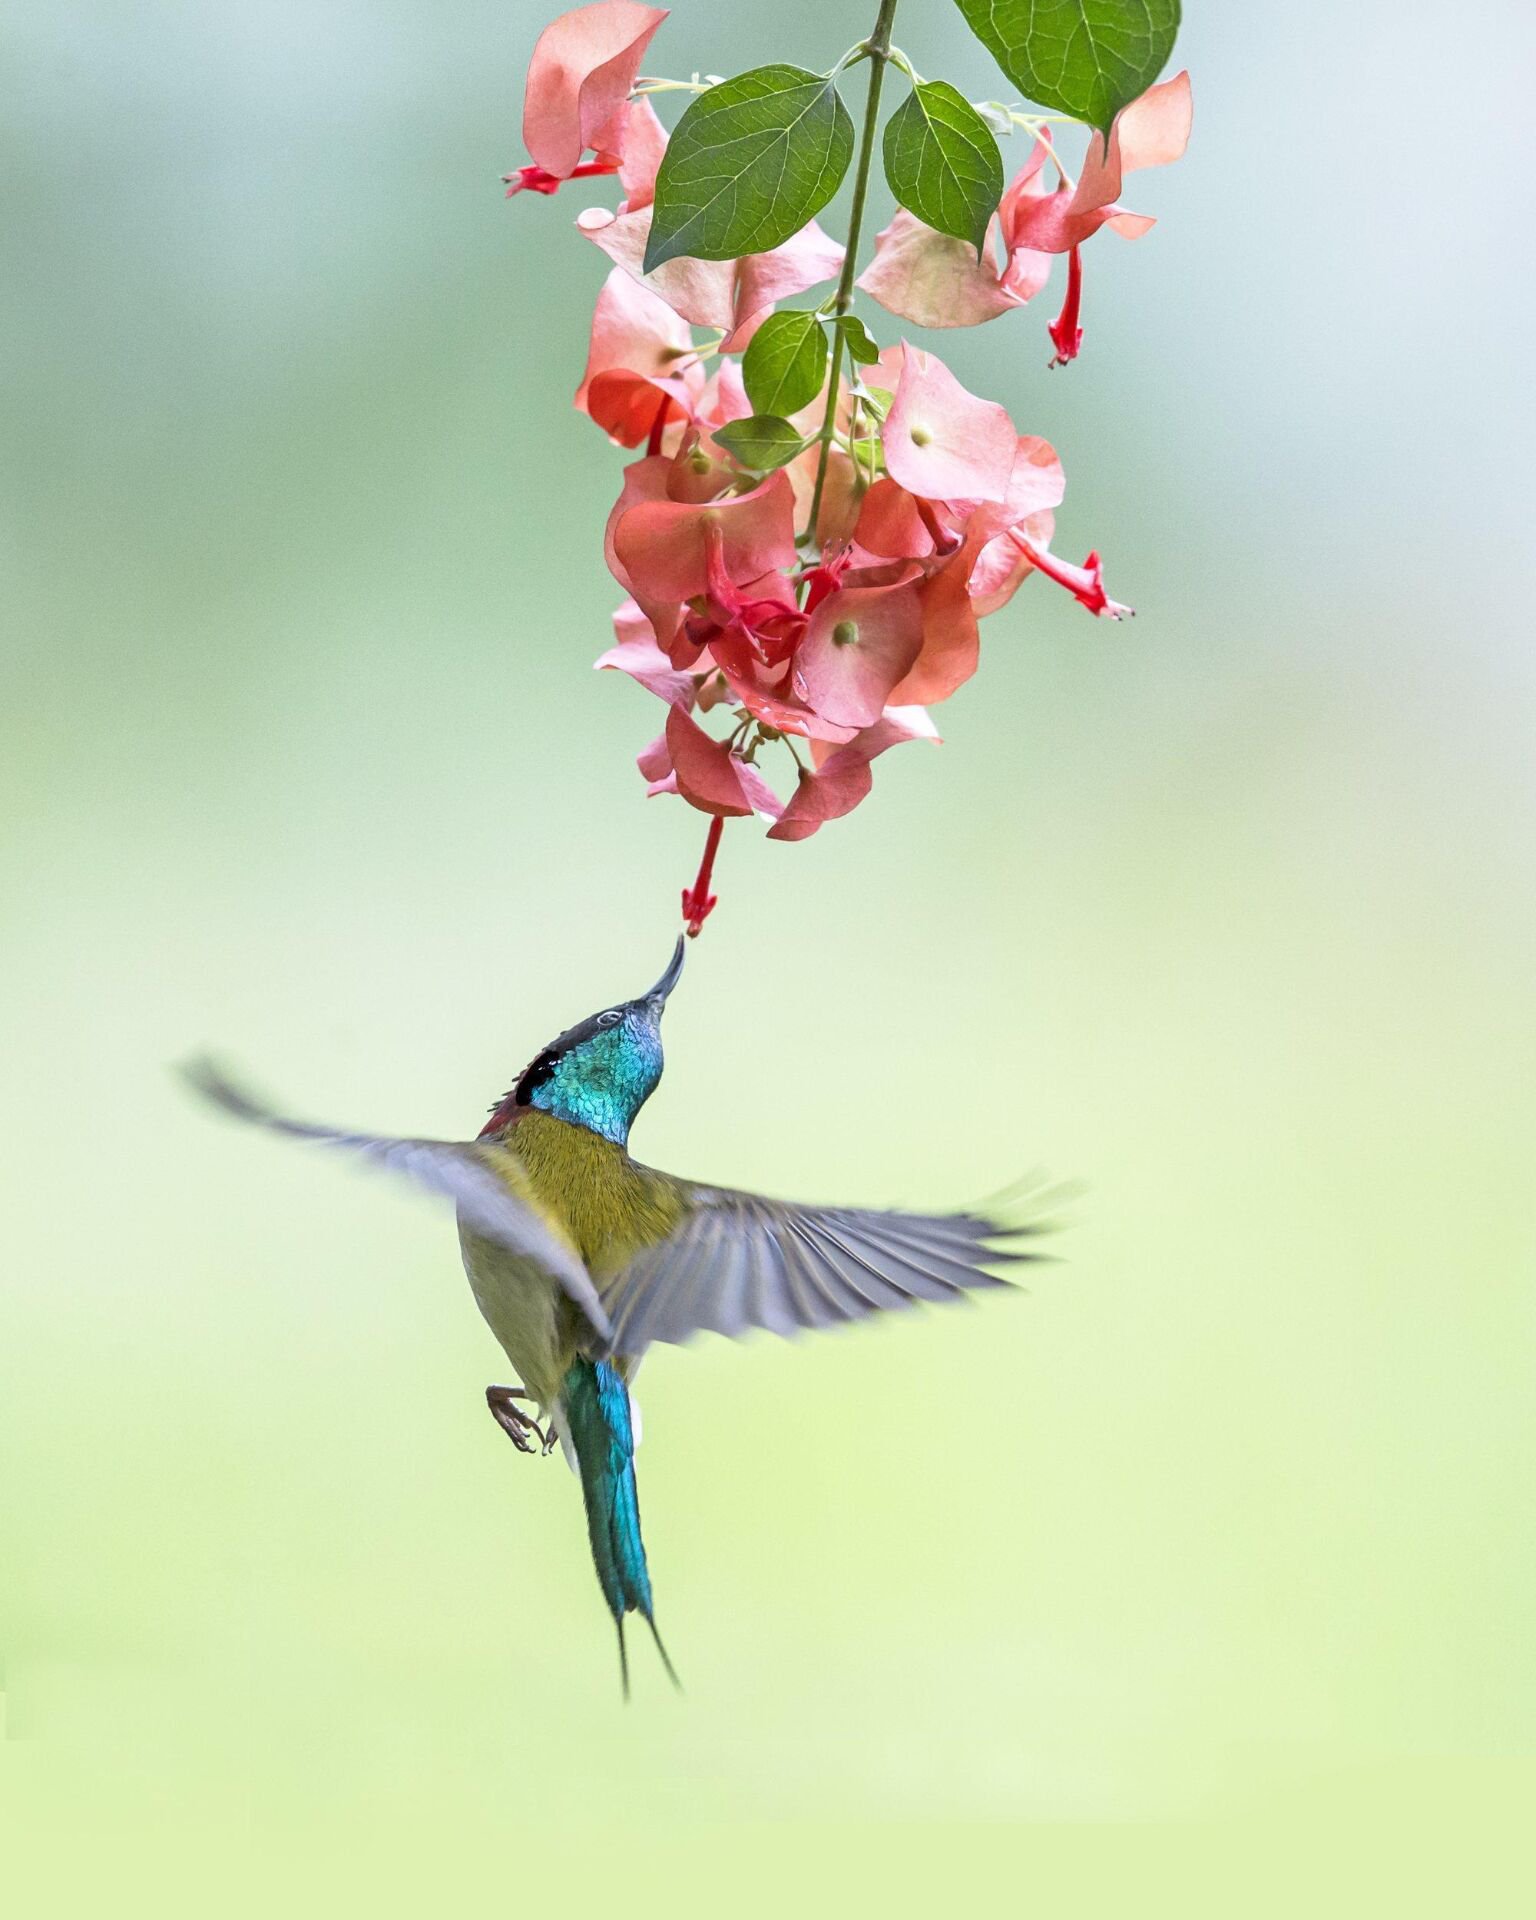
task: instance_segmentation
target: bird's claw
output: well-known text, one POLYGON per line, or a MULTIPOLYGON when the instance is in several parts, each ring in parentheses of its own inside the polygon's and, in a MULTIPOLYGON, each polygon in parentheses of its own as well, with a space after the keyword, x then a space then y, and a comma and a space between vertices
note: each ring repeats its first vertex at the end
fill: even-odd
POLYGON ((492 1385, 486 1389, 487 1405, 498 1424, 521 1453, 531 1454, 537 1451, 530 1436, 537 1436, 540 1452, 546 1454, 551 1450, 555 1439, 553 1425, 547 1433, 532 1417, 515 1404, 516 1400, 533 1398, 520 1388, 492 1385))

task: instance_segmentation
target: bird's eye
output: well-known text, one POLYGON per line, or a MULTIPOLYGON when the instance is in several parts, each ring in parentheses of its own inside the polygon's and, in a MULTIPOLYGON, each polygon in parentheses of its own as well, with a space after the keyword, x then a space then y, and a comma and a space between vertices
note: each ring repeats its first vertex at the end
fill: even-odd
POLYGON ((620 1022, 623 1016, 621 1011, 617 1009, 611 1009, 605 1011, 598 1016, 598 1024, 602 1026, 613 1026, 620 1022))

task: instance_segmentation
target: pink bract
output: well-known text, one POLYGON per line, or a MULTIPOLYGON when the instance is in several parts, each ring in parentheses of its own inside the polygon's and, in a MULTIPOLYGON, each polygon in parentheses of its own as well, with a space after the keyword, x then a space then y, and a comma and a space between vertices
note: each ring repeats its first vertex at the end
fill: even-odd
POLYGON ((960 497, 1002 501, 1007 491, 1018 437, 1005 408, 969 393, 935 355, 908 346, 897 390, 881 435, 888 473, 911 493, 933 501, 960 497))
POLYGON ((809 838, 829 820, 847 815, 867 797, 872 787, 871 760, 891 747, 911 739, 939 739, 922 708, 891 709, 874 725, 862 731, 852 741, 832 751, 815 771, 801 771, 795 792, 767 837, 785 842, 809 838))
POLYGON ((612 616, 617 643, 594 662, 596 669, 621 671, 668 704, 691 709, 695 700, 695 682, 692 676, 675 668, 656 642, 650 624, 641 610, 632 600, 625 600, 612 616))
POLYGON ((908 674, 923 644, 923 615, 917 589, 909 579, 887 585, 839 588, 816 607, 795 656, 794 689, 808 707, 837 726, 868 727, 878 721, 896 685, 908 674))
POLYGON ((523 141, 534 164, 559 180, 572 176, 586 151, 618 153, 623 143, 630 92, 650 40, 668 12, 628 0, 601 0, 558 17, 539 37, 530 63, 523 118, 523 141))
POLYGON ((844 251, 813 221, 784 244, 768 253, 719 262, 678 257, 646 276, 643 264, 653 213, 648 203, 614 212, 602 208, 588 209, 578 216, 577 228, 620 266, 692 324, 722 330, 724 351, 741 352, 754 329, 779 301, 833 278, 840 270, 844 251))
POLYGON ((617 269, 606 279, 595 308, 586 369, 573 403, 620 444, 633 448, 646 438, 658 421, 692 417, 695 401, 704 388, 704 375, 692 353, 692 332, 664 302, 617 269))
POLYGON ((633 506, 621 514, 614 527, 614 549, 623 572, 621 577, 638 599, 683 601, 708 590, 712 537, 727 578, 738 585, 793 562, 796 549, 790 484, 777 472, 748 493, 700 507, 662 500, 633 506))
POLYGON ((665 739, 679 793, 700 811, 727 817, 762 812, 776 818, 783 808, 756 769, 730 751, 728 742, 715 740, 681 709, 674 706, 668 714, 665 739))
POLYGON ((1114 120, 1107 145, 1101 133, 1092 135, 1076 187, 1063 184, 1050 194, 1020 190, 1017 180, 1004 201, 1009 246, 1062 254, 1083 243, 1107 223, 1126 238, 1140 237, 1154 222, 1148 217, 1127 212, 1116 205, 1125 173, 1175 162, 1184 152, 1192 125, 1192 96, 1187 72, 1183 72, 1131 102, 1114 120))

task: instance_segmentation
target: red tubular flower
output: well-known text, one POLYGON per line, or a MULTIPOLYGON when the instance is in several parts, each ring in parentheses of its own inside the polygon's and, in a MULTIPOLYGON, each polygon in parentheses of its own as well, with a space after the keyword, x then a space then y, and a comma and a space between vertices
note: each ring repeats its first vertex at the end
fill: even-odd
POLYGON ((1083 334, 1079 323, 1082 287, 1081 249, 1076 245, 1070 250, 1067 290, 1063 306, 1059 315, 1047 328, 1056 351, 1050 366, 1064 366, 1077 357, 1080 350, 1083 334))
POLYGON ((696 938, 705 920, 718 902, 717 897, 710 889, 714 864, 723 832, 723 817, 717 815, 712 818, 699 870, 692 887, 683 889, 681 902, 686 931, 690 938, 696 938))
POLYGON ((1103 587, 1103 568, 1098 552, 1090 552, 1081 567, 1064 562, 1047 550, 1038 547, 1017 528, 1013 528, 1008 535, 1021 553, 1046 577, 1064 587, 1091 613, 1108 617, 1116 620, 1134 615, 1134 609, 1109 599, 1103 587))
POLYGON ((708 590, 692 619, 686 623, 701 645, 708 646, 723 666, 728 665, 724 649, 729 642, 745 642, 751 657, 767 666, 777 666, 789 658, 805 628, 805 617, 796 605, 792 587, 781 571, 767 573, 739 588, 732 579, 726 562, 724 533, 717 521, 705 524, 708 590))
MULTIPOLYGON (((564 182, 562 178, 536 165, 526 165, 503 177, 508 199, 521 192, 531 191, 547 196, 553 196, 564 182)), ((569 178, 613 175, 621 169, 618 155, 600 154, 593 161, 576 166, 569 178)))

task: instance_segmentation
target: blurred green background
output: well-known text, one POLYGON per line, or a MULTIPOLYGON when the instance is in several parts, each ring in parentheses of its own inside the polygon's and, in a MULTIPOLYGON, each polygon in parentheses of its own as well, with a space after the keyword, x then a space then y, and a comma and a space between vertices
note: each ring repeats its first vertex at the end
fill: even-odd
MULTIPOLYGON (((600 193, 502 203, 539 5, 479 0, 20 5, 5 11, 5 549, 0 1356, 0 1833, 18 1913, 416 1912, 620 1901, 642 1913, 1035 1906, 1043 1912, 1262 1911, 1519 1910, 1517 1834, 1536 1780, 1531 1517, 1533 722, 1524 91, 1536 30, 1516 0, 1470 0, 1441 26, 1397 6, 1188 9, 1198 119, 1188 160, 1127 196, 1161 218, 1147 240, 1090 249, 1084 359, 1047 376, 1050 295, 945 347, 960 376, 1058 444, 1069 474, 1060 550, 1100 549, 1137 622, 1114 629, 1036 582, 985 629, 983 674, 940 714, 948 744, 883 759, 870 804, 804 847, 727 834, 717 912, 668 1017, 669 1071, 635 1147, 676 1170, 810 1198, 957 1204, 1036 1164, 1086 1183, 1063 1254, 1024 1297, 812 1342, 660 1351, 645 1367, 642 1492, 661 1617, 690 1692, 675 1700, 643 1644, 628 1712, 565 1467, 516 1457, 480 1397, 506 1371, 461 1278, 451 1224, 413 1196, 210 1122, 166 1067, 211 1042, 302 1111, 386 1129, 464 1133, 545 1037, 660 970, 702 824, 677 802, 646 802, 631 762, 659 713, 630 683, 590 673, 615 595, 598 544, 622 458, 569 409, 603 261, 570 224, 600 193)), ((836 57, 872 8, 680 4, 647 65, 667 73, 836 57)), ((922 68, 987 96, 1000 82, 949 6, 908 0, 896 32, 922 68)))

